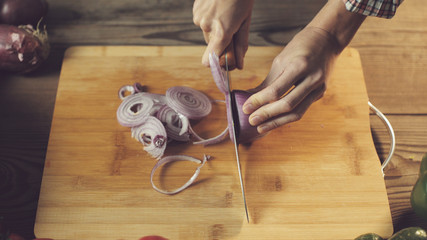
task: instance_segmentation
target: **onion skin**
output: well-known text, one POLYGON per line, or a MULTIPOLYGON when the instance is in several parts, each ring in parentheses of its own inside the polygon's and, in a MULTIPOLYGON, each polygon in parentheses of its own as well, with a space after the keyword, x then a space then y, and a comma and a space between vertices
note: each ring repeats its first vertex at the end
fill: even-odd
POLYGON ((47 39, 47 35, 45 31, 35 30, 29 26, 20 26, 20 27, 9 25, 0 24, 0 71, 20 73, 28 73, 38 68, 47 58, 49 54, 49 45, 47 39))
POLYGON ((0 23, 4 24, 15 25, 25 25, 29 24, 36 27, 41 20, 47 15, 48 9, 48 4, 46 0, 4 0, 0 2, 0 23))

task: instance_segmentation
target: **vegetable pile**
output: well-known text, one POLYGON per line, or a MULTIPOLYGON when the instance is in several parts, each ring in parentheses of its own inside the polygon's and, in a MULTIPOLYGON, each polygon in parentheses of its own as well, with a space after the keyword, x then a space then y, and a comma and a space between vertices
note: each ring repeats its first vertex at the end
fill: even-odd
POLYGON ((160 94, 145 92, 142 85, 138 83, 124 86, 119 89, 118 95, 122 102, 117 110, 117 121, 123 126, 131 128, 132 137, 138 141, 143 145, 143 149, 149 153, 152 157, 158 160, 151 173, 151 183, 154 189, 159 192, 165 194, 175 194, 183 190, 192 184, 198 176, 200 169, 209 158, 206 154, 202 160, 190 156, 180 155, 163 157, 166 147, 169 142, 175 141, 188 142, 192 141, 195 144, 209 145, 218 143, 224 140, 228 134, 233 142, 234 138, 232 128, 232 123, 236 129, 236 141, 239 143, 248 143, 260 137, 255 127, 251 126, 248 121, 248 115, 244 114, 241 108, 243 104, 250 95, 250 93, 241 90, 229 91, 225 73, 219 64, 219 59, 216 55, 212 54, 210 58, 211 71, 215 82, 219 90, 225 95, 226 101, 228 125, 226 129, 217 136, 208 139, 204 139, 197 134, 191 126, 191 121, 201 119, 205 117, 211 112, 212 106, 211 101, 206 95, 199 91, 189 87, 183 86, 175 86, 168 89, 164 95, 160 94), (157 188, 152 180, 156 169, 165 164, 174 161, 189 161, 201 164, 196 170, 193 176, 181 187, 172 191, 167 191, 157 188), (235 111, 236 119, 232 119, 232 111, 235 111))
POLYGON ((19 73, 28 73, 38 68, 48 57, 50 49, 47 35, 46 26, 41 26, 41 22, 46 15, 48 10, 48 6, 46 0, 0 0, 0 71, 19 73))

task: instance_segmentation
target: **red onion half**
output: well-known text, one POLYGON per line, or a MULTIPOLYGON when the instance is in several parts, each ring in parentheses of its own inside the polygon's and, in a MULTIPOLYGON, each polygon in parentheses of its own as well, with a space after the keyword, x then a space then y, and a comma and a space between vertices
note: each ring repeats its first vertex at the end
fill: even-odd
MULTIPOLYGON (((256 127, 250 125, 249 120, 249 115, 244 113, 242 107, 246 100, 253 94, 243 90, 233 90, 231 93, 231 99, 233 100, 231 108, 235 115, 239 118, 234 120, 234 122, 237 135, 236 139, 238 143, 248 143, 253 141, 260 137, 264 136, 264 134, 259 134, 256 127)), ((231 138, 233 133, 230 131, 231 138)), ((230 122, 229 120, 229 124, 231 124, 230 122)))

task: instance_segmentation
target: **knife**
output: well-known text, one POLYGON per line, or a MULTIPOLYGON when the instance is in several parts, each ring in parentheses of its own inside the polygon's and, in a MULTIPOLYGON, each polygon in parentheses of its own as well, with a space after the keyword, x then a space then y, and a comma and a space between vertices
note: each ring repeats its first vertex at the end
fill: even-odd
MULTIPOLYGON (((231 116, 231 126, 233 134, 233 139, 237 164, 238 171, 241 189, 246 216, 247 221, 249 224, 249 217, 247 205, 246 201, 245 192, 243 181, 240 161, 239 156, 237 137, 238 132, 236 130, 236 124, 233 119, 239 119, 237 115, 237 108, 233 93, 231 91, 230 83, 229 68, 228 59, 227 48, 224 53, 225 57, 225 61, 226 79, 227 83, 228 91, 229 94, 227 95, 229 102, 230 105, 228 110, 231 111, 229 116, 231 116)), ((230 48, 233 49, 232 45, 230 48)))

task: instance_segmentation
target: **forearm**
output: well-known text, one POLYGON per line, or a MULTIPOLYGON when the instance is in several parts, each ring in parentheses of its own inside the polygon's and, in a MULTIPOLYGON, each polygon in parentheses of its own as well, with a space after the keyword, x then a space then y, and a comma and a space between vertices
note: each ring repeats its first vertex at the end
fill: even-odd
POLYGON ((344 4, 342 0, 329 0, 325 5, 307 26, 308 27, 313 27, 321 29, 328 33, 334 40, 338 46, 337 50, 341 51, 348 45, 355 34, 367 16, 347 11, 344 4))

